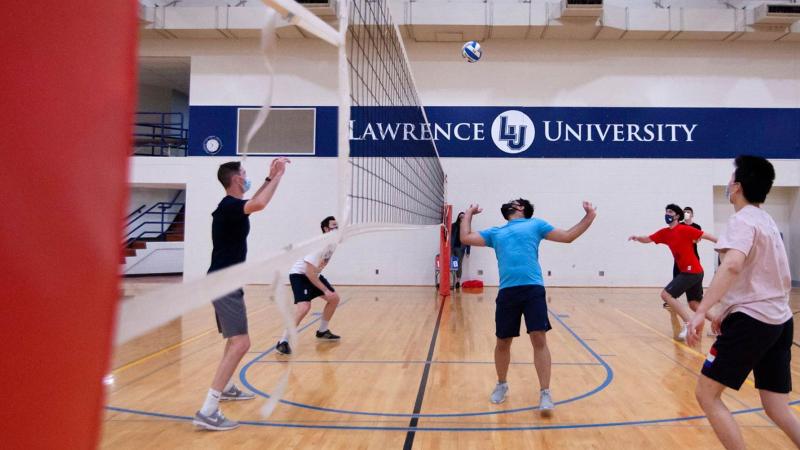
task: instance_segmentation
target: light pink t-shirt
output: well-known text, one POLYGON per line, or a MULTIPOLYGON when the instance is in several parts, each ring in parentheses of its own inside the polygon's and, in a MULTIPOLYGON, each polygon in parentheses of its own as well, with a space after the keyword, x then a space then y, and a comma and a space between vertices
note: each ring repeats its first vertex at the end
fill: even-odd
POLYGON ((725 233, 721 236, 716 246, 717 251, 734 249, 745 253, 746 257, 742 271, 722 300, 725 316, 734 312, 742 312, 762 322, 776 325, 786 323, 792 316, 789 304, 789 296, 791 288, 791 277, 786 249, 776 224, 770 215, 758 207, 748 205, 730 217, 725 233))

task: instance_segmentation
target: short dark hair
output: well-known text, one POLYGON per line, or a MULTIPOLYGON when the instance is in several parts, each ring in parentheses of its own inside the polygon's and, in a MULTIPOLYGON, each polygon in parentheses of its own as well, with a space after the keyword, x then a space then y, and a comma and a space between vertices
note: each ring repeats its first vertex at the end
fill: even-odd
POLYGON ((692 208, 688 206, 683 208, 684 211, 688 211, 692 213, 693 215, 693 208, 692 208))
POLYGON ((766 159, 762 157, 749 155, 740 155, 735 160, 735 164, 734 181, 741 184, 744 197, 749 203, 758 204, 763 203, 771 189, 775 178, 775 173, 773 165, 766 159))
POLYGON ((684 210, 677 205, 675 204, 668 204, 665 209, 668 210, 675 212, 680 222, 684 219, 684 210))
MULTIPOLYGON (((525 218, 531 218, 533 214, 534 210, 534 205, 530 203, 527 199, 520 198, 512 200, 508 203, 515 202, 519 204, 519 205, 523 207, 523 213, 525 218)), ((501 213, 506 221, 512 212, 501 207, 501 213)))
POLYGON ((220 182, 226 190, 230 186, 232 177, 239 174, 241 169, 241 162, 235 161, 237 162, 228 162, 220 165, 218 170, 217 177, 220 182))
POLYGON ((320 225, 323 232, 325 231, 325 228, 330 228, 330 222, 336 220, 334 216, 329 216, 322 220, 322 221, 320 225))

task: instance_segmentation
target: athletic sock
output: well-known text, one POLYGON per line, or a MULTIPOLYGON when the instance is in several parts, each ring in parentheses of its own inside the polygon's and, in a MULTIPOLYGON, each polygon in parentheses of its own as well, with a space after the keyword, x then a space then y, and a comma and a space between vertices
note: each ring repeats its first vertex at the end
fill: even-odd
POLYGON ((320 324, 319 332, 323 332, 328 331, 329 321, 324 319, 321 319, 320 324))
POLYGON ((279 341, 279 343, 282 342, 288 342, 289 332, 288 330, 285 330, 282 336, 279 341))
POLYGON ((208 416, 214 413, 218 409, 219 405, 220 397, 221 393, 213 389, 209 389, 206 399, 200 411, 202 415, 208 416))
POLYGON ((233 388, 234 386, 232 379, 228 381, 222 392, 227 392, 233 388))

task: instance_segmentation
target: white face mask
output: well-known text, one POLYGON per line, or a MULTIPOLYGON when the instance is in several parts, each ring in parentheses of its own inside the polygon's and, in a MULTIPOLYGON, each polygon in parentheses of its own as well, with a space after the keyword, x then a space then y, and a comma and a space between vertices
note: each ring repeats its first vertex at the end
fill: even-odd
POLYGON ((251 180, 247 177, 244 178, 243 192, 247 192, 251 188, 252 184, 251 180))
POLYGON ((731 203, 733 203, 731 189, 731 185, 730 183, 726 185, 725 194, 727 200, 731 203))
POLYGON ((684 212, 684 221, 691 221, 692 219, 692 213, 688 212, 684 212))

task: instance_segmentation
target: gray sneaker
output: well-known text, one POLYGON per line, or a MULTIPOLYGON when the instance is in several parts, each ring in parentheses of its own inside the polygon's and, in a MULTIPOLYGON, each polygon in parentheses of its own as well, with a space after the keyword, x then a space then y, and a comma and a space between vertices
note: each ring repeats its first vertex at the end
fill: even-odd
POLYGON ((508 388, 508 383, 498 383, 494 389, 491 395, 490 399, 491 403, 499 404, 505 401, 508 388))
POLYGON ((228 391, 223 391, 220 396, 220 401, 228 401, 249 400, 254 399, 255 395, 251 393, 240 390, 237 386, 233 385, 228 391))
POLYGON ((547 417, 551 416, 555 406, 552 400, 551 395, 549 390, 542 390, 540 393, 539 409, 542 415, 547 417))
POLYGON ((203 415, 200 411, 196 412, 193 420, 193 424, 198 427, 214 431, 223 431, 235 429, 239 426, 239 423, 225 418, 220 409, 217 409, 215 412, 208 416, 203 415))

